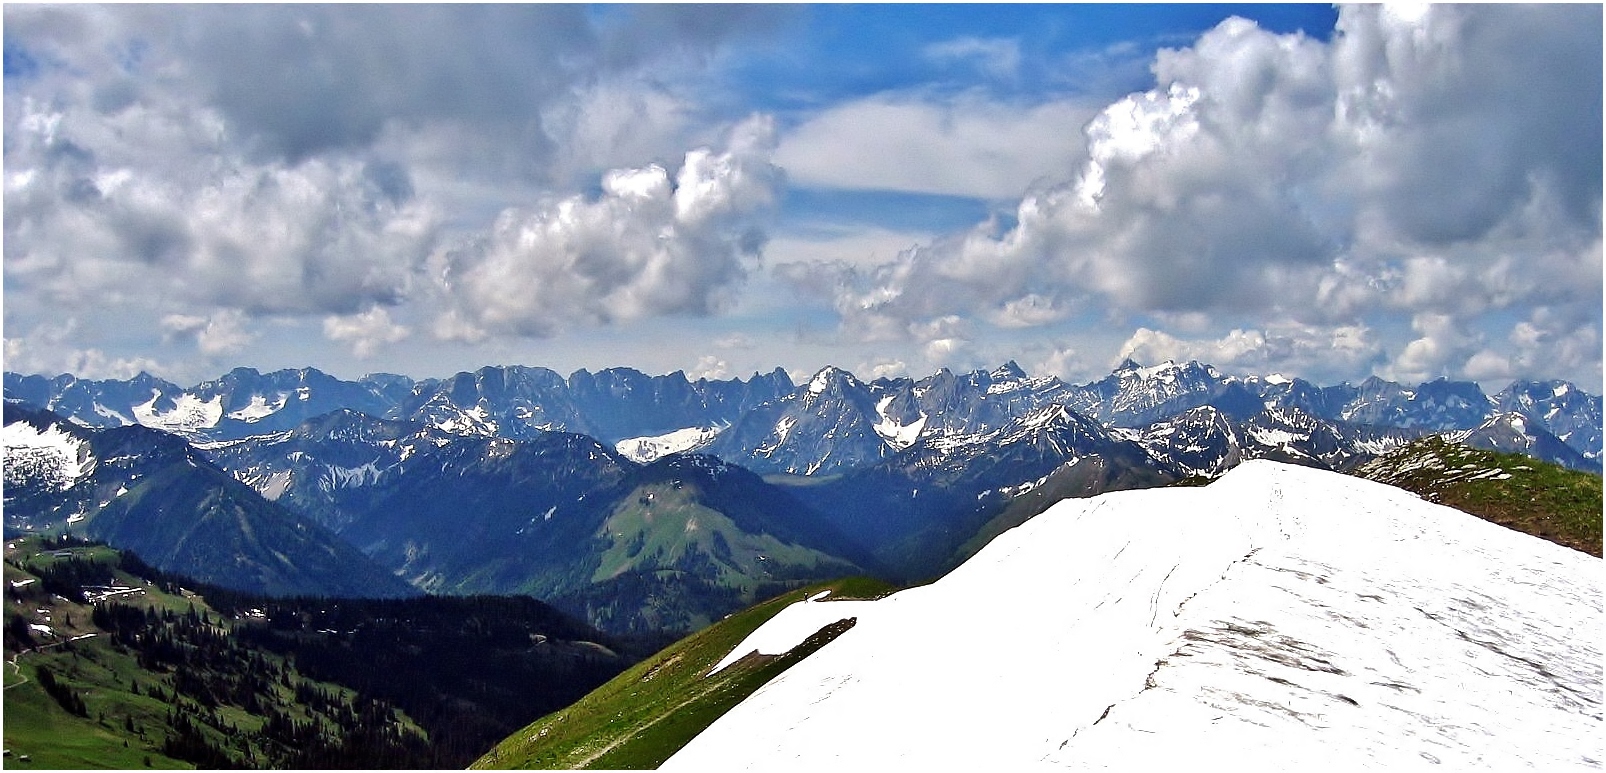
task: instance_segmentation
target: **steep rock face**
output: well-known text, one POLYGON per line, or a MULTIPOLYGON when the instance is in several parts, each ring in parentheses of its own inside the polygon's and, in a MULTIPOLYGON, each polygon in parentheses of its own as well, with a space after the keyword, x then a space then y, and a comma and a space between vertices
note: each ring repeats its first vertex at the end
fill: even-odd
POLYGON ((207 457, 267 498, 339 532, 359 512, 365 510, 378 484, 400 473, 405 462, 451 442, 455 436, 420 423, 386 420, 347 410, 339 410, 306 421, 290 431, 199 445, 207 457))
POLYGON ((546 368, 510 366, 482 368, 476 371, 459 373, 449 378, 416 387, 408 398, 390 410, 387 417, 420 422, 455 434, 486 437, 530 438, 546 431, 588 432, 589 426, 569 398, 566 382, 558 373, 546 368))
POLYGON ((1600 396, 1589 395, 1568 382, 1554 380, 1541 382, 1529 381, 1516 381, 1493 398, 1499 411, 1517 413, 1545 428, 1575 450, 1598 465, 1601 461, 1602 439, 1602 402, 1600 396))
POLYGON ((853 627, 746 699, 668 760, 662 770, 978 769, 1061 768, 1286 770, 1307 768, 1598 769, 1601 758, 1601 560, 1502 528, 1381 484, 1267 461, 1251 461, 1206 488, 1139 490, 1065 502, 999 538, 946 578, 875 601, 807 601, 788 607, 734 648, 727 662, 748 652, 783 653, 829 623, 853 618, 853 627))
POLYGON ((1574 469, 1599 473, 1601 469, 1600 459, 1589 459, 1541 426, 1536 426, 1523 413, 1499 413, 1470 430, 1443 433, 1447 439, 1475 447, 1511 453, 1519 453, 1574 469))
POLYGON ((138 424, 195 439, 234 439, 257 434, 286 430, 309 418, 343 408, 379 415, 390 405, 388 398, 368 382, 346 382, 311 368, 276 371, 265 375, 251 368, 236 368, 223 376, 186 389, 143 373, 133 379, 93 381, 60 376, 53 379, 7 374, 6 395, 48 409, 83 425, 101 428, 138 424))
POLYGON ((976 371, 960 375, 945 369, 913 384, 911 390, 920 413, 927 417, 924 427, 926 436, 976 434, 1000 429, 1014 420, 1043 406, 1067 400, 1071 397, 1070 388, 1055 377, 1030 378, 1012 361, 990 372, 976 371))
POLYGON ((691 383, 681 371, 662 376, 649 376, 629 368, 612 368, 593 374, 581 369, 569 377, 568 386, 571 398, 578 411, 587 417, 593 435, 606 443, 627 438, 662 434, 686 428, 719 426, 731 423, 752 407, 790 394, 794 388, 783 370, 778 369, 767 375, 756 375, 750 380, 710 381, 703 378, 691 383))
POLYGON ((176 385, 143 372, 128 380, 101 380, 81 379, 65 374, 50 378, 44 376, 9 373, 5 374, 5 393, 8 398, 21 400, 36 407, 46 409, 85 426, 100 428, 122 426, 141 422, 134 406, 146 406, 149 416, 173 413, 185 391, 176 385))
POLYGON ((94 494, 91 486, 80 485, 93 474, 99 462, 93 450, 93 432, 47 411, 37 411, 8 402, 4 407, 4 429, 0 431, 5 451, 4 472, 4 502, 5 526, 8 531, 42 529, 63 523, 69 518, 82 518, 89 510, 94 494))
POLYGON ((1491 414, 1495 404, 1475 383, 1450 381, 1443 378, 1422 384, 1413 390, 1373 376, 1361 384, 1340 411, 1338 417, 1350 423, 1443 431, 1474 428, 1491 414))
POLYGON ((1300 378, 1291 378, 1278 374, 1266 376, 1251 376, 1245 379, 1245 388, 1257 396, 1267 408, 1295 408, 1315 416, 1332 419, 1340 416, 1346 404, 1355 394, 1355 388, 1347 385, 1320 387, 1300 378))
POLYGON ((785 473, 799 475, 830 474, 872 464, 886 457, 891 451, 876 428, 882 423, 876 402, 868 387, 846 370, 828 367, 818 372, 808 383, 787 396, 753 408, 708 447, 709 453, 759 473, 785 473))
POLYGON ((682 371, 653 377, 628 368, 613 368, 594 373, 580 369, 565 379, 547 368, 509 366, 484 368, 440 381, 421 384, 389 412, 390 417, 418 421, 459 434, 527 439, 544 430, 588 434, 610 444, 628 438, 658 435, 681 429, 728 424, 756 405, 790 393, 793 387, 783 370, 746 380, 690 382, 682 371))
POLYGON ((1141 366, 1129 359, 1100 381, 1073 387, 1053 377, 1030 377, 1013 361, 994 370, 957 373, 945 369, 924 378, 882 378, 866 384, 834 367, 821 372, 835 393, 831 399, 814 398, 810 384, 798 389, 782 369, 741 379, 689 381, 683 372, 651 377, 627 368, 575 372, 566 379, 547 369, 518 366, 488 367, 437 381, 377 373, 347 382, 309 368, 263 374, 245 367, 187 389, 145 374, 125 381, 5 374, 6 397, 48 409, 87 427, 139 424, 179 434, 198 442, 216 442, 285 431, 310 418, 338 409, 420 423, 457 435, 527 439, 547 430, 589 434, 611 446, 629 440, 633 459, 648 461, 664 453, 709 449, 727 459, 769 473, 831 475, 872 465, 927 438, 990 433, 1045 405, 1062 404, 1107 426, 1140 429, 1201 406, 1212 406, 1237 423, 1266 410, 1293 410, 1336 425, 1405 429, 1419 432, 1470 431, 1502 412, 1523 414, 1527 426, 1551 433, 1595 464, 1601 448, 1601 400, 1564 381, 1517 382, 1490 399, 1474 383, 1439 380, 1410 387, 1373 377, 1359 385, 1320 386, 1282 375, 1234 377, 1197 362, 1141 366), (732 426, 737 430, 713 447, 712 436, 732 426))
POLYGON ((1200 406, 1151 424, 1138 433, 1136 439, 1153 458, 1170 464, 1180 475, 1215 477, 1235 467, 1245 459, 1246 440, 1237 423, 1214 406, 1200 406))
POLYGON ((217 438, 235 438, 290 429, 308 419, 338 410, 347 410, 380 416, 389 405, 387 398, 367 383, 344 381, 312 368, 285 370, 264 374, 250 368, 236 368, 218 379, 202 383, 187 392, 207 402, 216 397, 223 412, 218 425, 197 434, 217 438))
POLYGON ((1246 417, 1262 410, 1263 404, 1236 379, 1224 376, 1211 367, 1194 361, 1182 365, 1169 361, 1153 367, 1142 367, 1130 359, 1123 362, 1110 376, 1079 388, 1078 399, 1069 404, 1074 410, 1108 424, 1121 427, 1141 427, 1200 405, 1212 405, 1233 417, 1246 417))
POLYGON ((1268 459, 1338 471, 1346 470, 1397 447, 1422 434, 1418 431, 1355 425, 1320 418, 1295 407, 1271 407, 1244 420, 1236 420, 1212 406, 1201 406, 1143 428, 1137 439, 1161 467, 1186 475, 1215 477, 1249 459, 1268 459))
POLYGON ((921 580, 947 565, 954 552, 1014 499, 1044 484, 1056 472, 1086 463, 1101 470, 1076 490, 1061 491, 1062 495, 1085 496, 1110 488, 1157 484, 1170 480, 1153 469, 1152 461, 1135 442, 1114 436, 1094 421, 1058 405, 1048 405, 1031 412, 998 429, 983 433, 932 436, 877 464, 825 483, 797 488, 799 496, 840 531, 866 549, 902 579, 921 580), (1129 478, 1129 470, 1143 473, 1129 478))

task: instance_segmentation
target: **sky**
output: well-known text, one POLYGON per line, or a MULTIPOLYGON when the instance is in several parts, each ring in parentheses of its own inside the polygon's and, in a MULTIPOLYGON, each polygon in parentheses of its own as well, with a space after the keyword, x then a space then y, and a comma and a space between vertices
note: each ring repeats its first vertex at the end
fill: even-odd
POLYGON ((498 363, 737 378, 782 367, 798 377, 833 364, 868 378, 994 367, 1012 359, 1030 373, 1087 383, 1128 357, 1144 364, 1197 359, 1230 374, 1285 373, 1317 381, 1471 379, 1497 390, 1516 378, 1568 379, 1598 394, 1602 383, 1602 8, 1598 5, 772 5, 6 5, 4 9, 4 369, 116 379, 143 371, 189 385, 244 365, 266 371, 311 366, 348 379, 379 371, 428 379, 498 363))

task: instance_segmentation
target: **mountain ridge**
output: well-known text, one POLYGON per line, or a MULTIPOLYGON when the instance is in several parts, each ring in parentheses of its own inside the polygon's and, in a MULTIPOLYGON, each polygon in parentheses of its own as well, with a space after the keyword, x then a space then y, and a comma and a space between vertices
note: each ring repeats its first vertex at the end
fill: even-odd
POLYGON ((1204 488, 1132 491, 1067 502, 1001 536, 942 580, 874 601, 803 601, 780 612, 729 653, 783 653, 820 626, 851 617, 856 624, 718 719, 666 762, 661 769, 996 769, 1048 765, 1275 770, 1312 766, 1404 766, 1597 768, 1600 760, 1600 650, 1589 635, 1600 624, 1599 559, 1512 532, 1381 484, 1255 459, 1204 488))
MULTIPOLYGON (((763 474, 833 474, 877 464, 925 438, 993 431, 1043 405, 1060 404, 1109 427, 1139 429, 1202 406, 1212 406, 1241 423, 1271 408, 1295 409, 1328 423, 1430 432, 1467 432, 1503 414, 1519 413, 1533 432, 1525 443, 1550 460, 1598 472, 1601 459, 1601 398, 1564 381, 1517 381, 1489 396, 1474 383, 1438 379, 1410 387, 1373 376, 1356 385, 1318 386, 1294 376, 1230 376, 1197 361, 1142 366, 1128 359, 1103 379, 1076 386, 1054 377, 1029 377, 1016 363, 960 374, 944 369, 923 378, 881 378, 867 382, 829 365, 798 386, 780 369, 742 379, 690 381, 682 371, 652 377, 629 368, 577 371, 566 378, 546 367, 489 366, 443 379, 414 380, 384 373, 345 382, 311 368, 260 373, 245 367, 187 389, 145 374, 119 382, 5 373, 5 396, 57 411, 84 426, 105 427, 136 423, 172 431, 201 442, 224 441, 291 429, 300 421, 338 409, 354 410, 378 418, 422 423, 454 435, 523 438, 554 429, 590 435, 646 461, 662 453, 702 449, 763 474)), ((1482 435, 1474 443, 1498 442, 1482 435)))

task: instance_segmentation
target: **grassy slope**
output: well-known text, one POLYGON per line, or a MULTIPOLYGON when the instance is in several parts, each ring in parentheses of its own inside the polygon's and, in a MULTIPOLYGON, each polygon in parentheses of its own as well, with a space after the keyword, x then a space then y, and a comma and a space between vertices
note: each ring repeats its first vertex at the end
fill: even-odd
POLYGON ((1358 468, 1357 475, 1407 489, 1428 500, 1457 508, 1495 523, 1594 555, 1602 556, 1602 476, 1571 470, 1518 454, 1493 452, 1450 443, 1430 436, 1358 468))
MULTIPOLYGON (((132 655, 116 652, 91 623, 91 607, 56 598, 20 603, 8 592, 6 610, 25 613, 30 620, 43 620, 60 635, 56 638, 38 637, 43 644, 86 634, 98 634, 93 637, 10 656, 5 666, 4 721, 5 767, 27 769, 81 769, 194 768, 192 764, 161 755, 168 704, 146 694, 135 696, 130 691, 130 682, 137 679, 144 690, 163 684, 141 670, 132 655), (46 666, 63 682, 83 696, 90 712, 87 719, 68 713, 38 685, 38 667, 46 666), (146 733, 144 738, 125 729, 125 717, 146 733)), ((50 554, 36 555, 36 539, 8 541, 6 552, 7 559, 27 558, 33 566, 46 566, 61 560, 50 554)), ((191 602, 150 588, 136 603, 187 612, 191 602)), ((71 549, 62 554, 98 561, 116 561, 116 552, 104 546, 71 549)), ((30 574, 8 563, 3 569, 6 584, 31 578, 30 574)), ((145 584, 123 575, 125 585, 145 584)))
MULTIPOLYGON (((7 541, 4 577, 7 584, 5 611, 50 626, 58 636, 37 635, 39 648, 18 654, 9 651, 5 666, 4 719, 5 768, 86 769, 194 768, 192 763, 163 756, 161 750, 171 731, 168 721, 174 690, 172 675, 143 669, 133 653, 118 648, 92 622, 92 606, 37 593, 19 601, 9 584, 35 576, 10 562, 35 569, 66 559, 38 551, 37 537, 7 541), (75 717, 42 690, 36 676, 41 666, 49 668, 59 681, 84 698, 89 716, 75 717), (93 635, 66 643, 72 637, 93 635)), ((119 570, 116 574, 120 585, 145 588, 142 593, 119 597, 118 602, 184 614, 192 610, 219 618, 202 598, 191 593, 169 594, 119 570)), ((218 714, 244 732, 260 729, 265 718, 228 706, 219 706, 218 714)), ((278 686, 278 705, 298 721, 318 721, 322 718, 297 706, 292 688, 278 686)), ((73 557, 116 564, 118 553, 105 545, 64 550, 73 557)), ((231 738, 202 723, 199 729, 216 745, 240 754, 248 744, 239 734, 231 738)), ((345 688, 296 676, 291 683, 309 685, 349 698, 353 693, 345 688)), ((400 722, 414 730, 418 729, 403 715, 400 722)), ((179 699, 193 709, 193 701, 179 699)))
POLYGON ((717 584, 738 586, 749 593, 753 590, 754 578, 763 574, 762 562, 811 567, 833 562, 828 556, 805 547, 785 543, 768 534, 746 534, 725 515, 700 504, 687 492, 668 485, 651 485, 639 488, 615 510, 602 528, 615 540, 604 554, 591 580, 597 582, 613 577, 627 570, 674 564, 682 555, 693 549, 715 558, 721 574, 715 580, 717 584), (724 535, 724 549, 716 543, 715 534, 724 535))
POLYGON ((750 633, 788 605, 826 588, 839 598, 874 598, 892 590, 877 580, 854 578, 818 584, 792 591, 735 614, 660 651, 566 709, 543 717, 499 744, 474 764, 474 768, 643 769, 656 767, 746 696, 847 629, 846 623, 827 628, 787 654, 779 657, 749 656, 711 678, 702 676, 750 633))

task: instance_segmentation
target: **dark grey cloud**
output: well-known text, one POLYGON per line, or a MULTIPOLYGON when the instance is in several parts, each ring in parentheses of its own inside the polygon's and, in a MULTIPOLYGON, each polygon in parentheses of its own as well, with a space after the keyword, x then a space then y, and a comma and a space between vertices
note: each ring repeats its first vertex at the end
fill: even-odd
MULTIPOLYGON (((694 76, 724 42, 763 33, 792 10, 696 6, 591 8, 575 5, 349 5, 137 6, 9 6, 5 9, 7 61, 30 64, 6 77, 6 292, 25 301, 8 307, 7 322, 29 327, 38 309, 64 305, 114 315, 120 304, 159 304, 162 341, 189 340, 206 356, 236 351, 251 317, 323 319, 324 334, 368 356, 441 310, 472 309, 478 322, 497 311, 477 311, 472 282, 444 285, 428 274, 431 256, 452 255, 457 277, 483 276, 482 245, 498 245, 521 212, 540 219, 548 202, 580 201, 620 154, 672 166, 718 155, 684 156, 688 141, 670 81, 694 76)), ((660 221, 633 206, 591 202, 589 231, 569 242, 545 244, 536 264, 574 267, 589 279, 564 296, 589 324, 663 313, 699 313, 743 276, 737 258, 755 254, 765 241, 761 220, 676 210, 674 249, 637 266, 613 258, 642 254, 639 244, 660 221)), ((731 180, 719 170, 687 170, 674 196, 702 207, 731 180)), ((760 181, 753 201, 735 204, 742 212, 762 210, 777 191, 760 181)), ((744 156, 733 163, 750 176, 769 168, 744 156)), ((528 333, 540 327, 522 318, 497 330, 528 333)))

